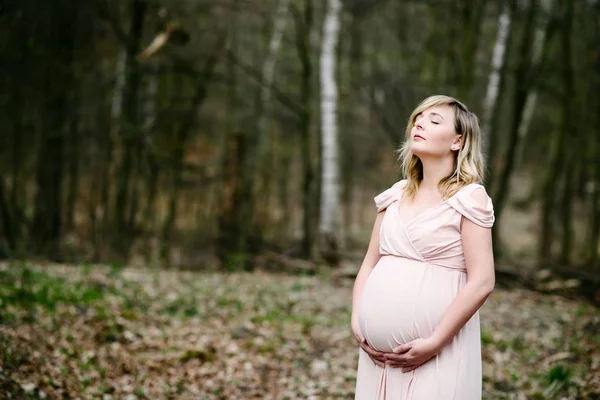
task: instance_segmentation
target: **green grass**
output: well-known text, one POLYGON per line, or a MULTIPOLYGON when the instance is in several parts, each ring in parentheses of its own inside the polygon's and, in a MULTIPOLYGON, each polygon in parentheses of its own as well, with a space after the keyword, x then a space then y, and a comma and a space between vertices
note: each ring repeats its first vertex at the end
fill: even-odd
MULTIPOLYGON (((0 270, 0 322, 7 333, 0 333, 0 373, 8 373, 18 389, 24 371, 48 378, 47 394, 64 385, 85 398, 101 398, 104 393, 120 398, 124 396, 117 381, 125 374, 135 378, 129 393, 140 399, 161 398, 169 399, 191 394, 188 387, 192 382, 212 382, 197 398, 238 398, 246 388, 267 388, 276 386, 302 397, 306 390, 314 390, 323 398, 352 398, 355 383, 356 351, 349 329, 352 282, 333 285, 323 276, 306 277, 256 273, 197 273, 126 268, 120 265, 46 268, 20 265, 0 270), (315 359, 330 362, 330 369, 319 374, 317 386, 311 385, 317 380, 310 372, 315 359), (51 348, 45 343, 45 338, 53 338, 51 348), (35 339, 19 340, 24 333, 35 339), (150 384, 160 378, 163 386, 150 384), (227 379, 221 372, 225 370, 231 371, 227 379), (35 359, 34 352, 40 352, 42 357, 35 359)), ((516 393, 533 399, 559 398, 572 399, 599 391, 585 386, 594 374, 591 350, 600 340, 597 309, 560 299, 541 301, 538 294, 515 291, 498 293, 483 310, 481 336, 484 365, 484 399, 512 399, 516 393), (570 354, 549 364, 548 357, 566 351, 570 354), (534 308, 537 312, 523 316, 514 310, 534 308)), ((37 390, 17 398, 37 398, 37 390)))
POLYGON ((63 279, 51 276, 43 272, 24 267, 7 270, 0 270, 0 323, 9 323, 14 321, 15 317, 11 309, 16 309, 30 313, 25 317, 24 322, 35 322, 34 314, 40 306, 53 312, 59 304, 67 304, 75 306, 88 306, 103 299, 108 289, 99 285, 91 285, 70 282, 63 279))

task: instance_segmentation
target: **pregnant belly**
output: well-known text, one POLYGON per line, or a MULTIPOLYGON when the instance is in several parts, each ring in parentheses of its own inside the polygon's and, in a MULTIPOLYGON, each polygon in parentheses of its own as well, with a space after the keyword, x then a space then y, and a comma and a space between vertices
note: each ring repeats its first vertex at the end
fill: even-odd
POLYGON ((383 256, 371 273, 365 284, 359 305, 359 323, 361 331, 371 346, 381 351, 390 351, 397 346, 420 337, 427 337, 431 335, 452 301, 466 281, 466 274, 458 271, 451 270, 417 261, 391 256, 383 256))

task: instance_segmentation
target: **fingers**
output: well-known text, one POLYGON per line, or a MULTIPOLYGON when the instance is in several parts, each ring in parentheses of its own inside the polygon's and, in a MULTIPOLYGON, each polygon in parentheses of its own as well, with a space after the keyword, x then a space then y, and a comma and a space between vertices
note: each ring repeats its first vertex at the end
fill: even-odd
POLYGON ((365 340, 365 342, 360 343, 360 347, 364 350, 375 364, 381 367, 385 367, 385 354, 376 350, 375 350, 368 345, 365 340))
POLYGON ((366 342, 362 342, 361 344, 360 342, 360 347, 371 356, 375 357, 380 358, 385 361, 385 354, 376 350, 375 350, 369 346, 366 342))
POLYGON ((393 353, 400 354, 402 354, 408 352, 412 347, 412 342, 410 342, 400 345, 393 349, 393 353))
POLYGON ((386 366, 393 368, 402 368, 403 372, 409 372, 419 367, 420 367, 421 364, 416 363, 412 362, 402 361, 388 361, 390 360, 386 361, 386 366))
POLYGON ((394 363, 405 363, 409 361, 409 358, 406 353, 404 354, 389 353, 385 353, 386 360, 391 362, 394 363))
POLYGON ((402 361, 396 360, 390 360, 386 358, 385 364, 393 368, 405 368, 414 367, 415 365, 416 364, 403 360, 402 361))

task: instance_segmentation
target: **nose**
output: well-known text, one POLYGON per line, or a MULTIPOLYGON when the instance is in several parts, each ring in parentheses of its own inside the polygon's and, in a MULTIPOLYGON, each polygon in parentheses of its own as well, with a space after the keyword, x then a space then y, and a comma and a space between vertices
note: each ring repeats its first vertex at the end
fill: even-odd
POLYGON ((423 129, 422 122, 420 121, 423 121, 419 118, 420 119, 415 120, 414 126, 418 129, 421 130, 423 129))

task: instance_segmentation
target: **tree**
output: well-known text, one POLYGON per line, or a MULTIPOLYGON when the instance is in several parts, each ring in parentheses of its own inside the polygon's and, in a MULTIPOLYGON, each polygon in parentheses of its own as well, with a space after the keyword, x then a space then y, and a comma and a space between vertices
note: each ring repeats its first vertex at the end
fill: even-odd
POLYGON ((328 0, 323 32, 320 63, 321 81, 321 119, 322 149, 322 169, 321 186, 322 190, 320 216, 320 226, 319 231, 321 252, 331 258, 335 264, 338 260, 335 254, 338 250, 339 242, 339 176, 337 122, 337 87, 335 75, 336 67, 336 53, 335 49, 338 41, 341 9, 341 2, 337 0, 328 0))

